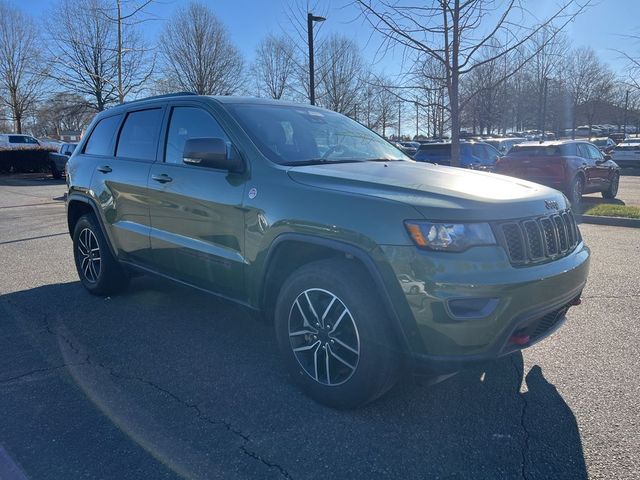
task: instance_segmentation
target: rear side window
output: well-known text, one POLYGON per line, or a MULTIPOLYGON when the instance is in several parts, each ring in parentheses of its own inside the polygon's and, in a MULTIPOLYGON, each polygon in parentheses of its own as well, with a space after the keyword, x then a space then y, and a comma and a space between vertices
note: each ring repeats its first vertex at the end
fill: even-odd
POLYGON ((105 118, 99 121, 93 130, 87 142, 84 153, 92 155, 113 156, 112 142, 121 118, 120 114, 115 116, 105 118))
POLYGON ((216 120, 208 113, 202 109, 195 107, 175 107, 172 112, 171 118, 167 135, 165 162, 179 164, 183 163, 183 152, 186 139, 193 138, 210 137, 221 138, 228 142, 228 138, 216 120))
POLYGON ((132 112, 128 114, 120 133, 116 155, 119 157, 143 160, 148 161, 154 161, 156 156, 157 145, 162 119, 162 109, 157 108, 146 110, 132 112))
POLYGON ((557 156, 564 155, 560 147, 561 146, 524 146, 514 145, 509 152, 507 156, 514 157, 523 157, 521 156, 532 157, 557 156))
POLYGON ((16 135, 10 135, 8 138, 9 143, 17 143, 32 144, 36 144, 38 143, 33 137, 16 135))

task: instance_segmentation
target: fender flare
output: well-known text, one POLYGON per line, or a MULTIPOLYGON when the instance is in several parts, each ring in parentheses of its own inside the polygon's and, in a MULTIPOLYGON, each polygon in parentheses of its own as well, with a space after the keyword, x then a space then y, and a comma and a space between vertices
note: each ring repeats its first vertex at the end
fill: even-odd
MULTIPOLYGON (((360 261, 371 278, 388 315, 391 321, 393 329, 396 333, 399 346, 404 354, 409 354, 413 351, 422 351, 424 347, 412 313, 400 285, 394 290, 395 285, 385 283, 383 274, 380 269, 385 267, 377 264, 366 250, 358 246, 338 240, 301 233, 284 233, 279 235, 272 241, 265 259, 263 272, 258 286, 260 294, 259 301, 261 310, 266 303, 267 279, 274 255, 281 242, 292 241, 325 247, 351 256, 360 261)), ((391 274, 395 279, 395 274, 388 264, 387 279, 391 274)))
POLYGON ((104 224, 104 222, 99 209, 94 199, 86 195, 78 193, 71 193, 67 198, 66 204, 67 210, 67 219, 70 237, 71 235, 73 238, 73 232, 70 227, 68 213, 69 207, 72 202, 79 202, 90 206, 93 211, 95 217, 104 236, 107 241, 108 247, 114 258, 118 258, 117 252, 114 249, 112 240, 104 224))

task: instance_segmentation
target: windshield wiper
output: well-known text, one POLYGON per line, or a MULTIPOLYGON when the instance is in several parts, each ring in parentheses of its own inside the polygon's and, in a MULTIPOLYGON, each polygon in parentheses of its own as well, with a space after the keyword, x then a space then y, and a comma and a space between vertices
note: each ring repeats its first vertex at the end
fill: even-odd
POLYGON ((283 162, 279 164, 286 166, 296 166, 313 165, 333 163, 353 163, 362 161, 363 160, 347 159, 332 159, 319 158, 315 159, 310 159, 306 160, 283 162))

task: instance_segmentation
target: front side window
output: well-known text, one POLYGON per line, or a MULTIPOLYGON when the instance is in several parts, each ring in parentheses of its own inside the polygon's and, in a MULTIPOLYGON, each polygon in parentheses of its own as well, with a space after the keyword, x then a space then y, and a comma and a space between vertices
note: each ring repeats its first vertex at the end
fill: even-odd
POLYGON ((601 160, 604 158, 603 157, 601 153, 595 146, 591 145, 587 145, 587 147, 589 151, 590 157, 595 160, 601 160))
POLYGON ((128 114, 121 131, 118 143, 117 152, 118 157, 149 161, 154 161, 156 156, 157 145, 162 119, 162 109, 158 108, 132 112, 128 114))
POLYGON ((277 164, 294 165, 309 162, 333 162, 383 160, 410 160, 401 151, 373 132, 362 125, 338 113, 300 106, 240 104, 228 106, 229 108, 248 135, 265 156, 277 164))
POLYGON ((111 156, 113 155, 112 144, 116 131, 121 119, 120 115, 108 117, 99 121, 93 130, 87 142, 84 152, 87 154, 94 155, 111 156))
POLYGON ((169 163, 180 164, 183 162, 183 151, 186 140, 190 138, 200 138, 204 137, 215 138, 221 138, 228 142, 228 138, 216 120, 207 112, 201 108, 193 107, 175 107, 172 112, 167 135, 165 158, 165 162, 169 163))

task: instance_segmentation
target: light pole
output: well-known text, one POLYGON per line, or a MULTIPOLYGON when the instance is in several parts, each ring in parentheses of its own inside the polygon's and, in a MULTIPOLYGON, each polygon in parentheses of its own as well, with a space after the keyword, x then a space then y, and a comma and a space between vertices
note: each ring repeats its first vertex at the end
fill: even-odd
POLYGON ((308 39, 309 55, 309 90, 310 104, 315 106, 315 90, 314 67, 314 58, 313 35, 313 22, 321 22, 326 20, 326 18, 319 16, 315 16, 311 13, 308 13, 307 20, 308 39))
POLYGON ((628 103, 629 101, 629 90, 626 90, 625 99, 624 118, 623 133, 626 138, 627 122, 628 103))

